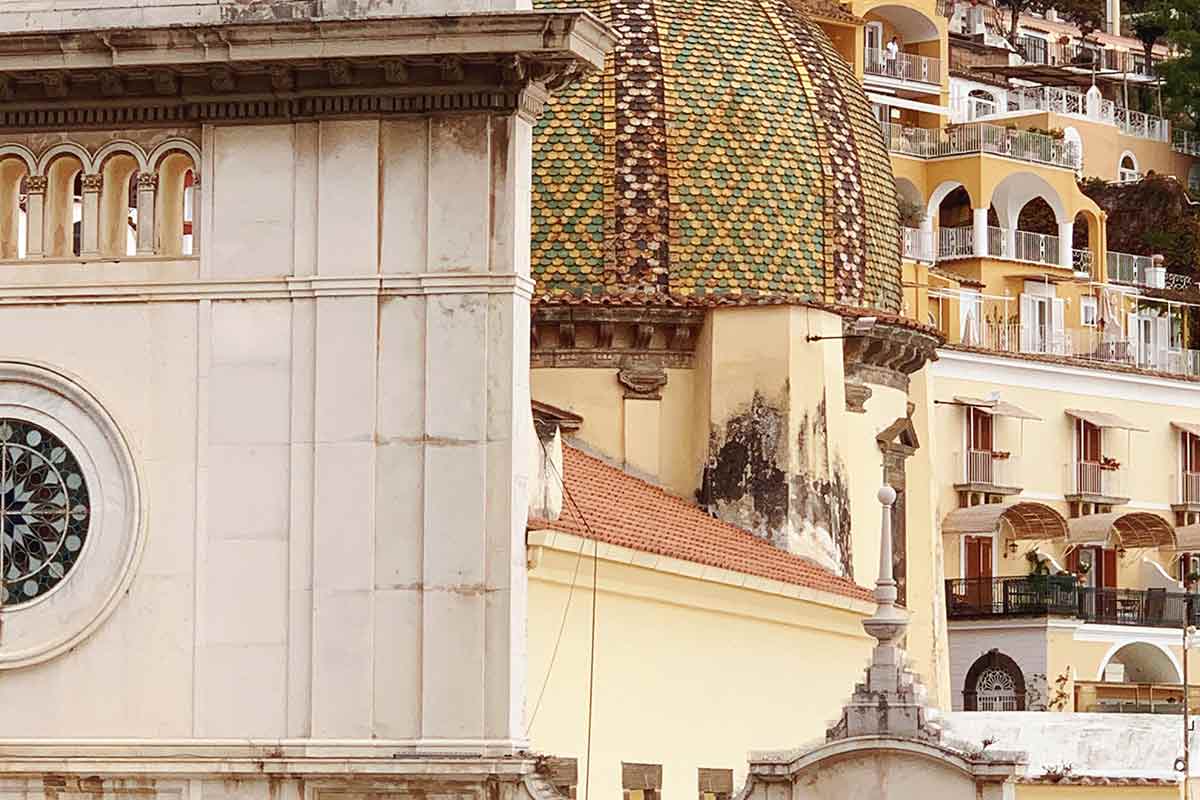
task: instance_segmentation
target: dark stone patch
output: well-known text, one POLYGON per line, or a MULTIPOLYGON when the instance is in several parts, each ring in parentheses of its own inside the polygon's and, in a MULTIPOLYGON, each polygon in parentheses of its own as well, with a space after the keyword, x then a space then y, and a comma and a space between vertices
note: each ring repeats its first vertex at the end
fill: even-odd
POLYGON ((751 499, 752 519, 739 521, 744 527, 760 532, 765 529, 768 533, 766 537, 778 546, 787 545, 782 539, 788 512, 788 483, 786 472, 777 464, 780 445, 786 433, 787 410, 772 406, 760 393, 756 392, 748 410, 728 418, 722 438, 714 432, 710 446, 711 461, 705 471, 701 495, 706 504, 727 503, 741 503, 747 496, 751 499))

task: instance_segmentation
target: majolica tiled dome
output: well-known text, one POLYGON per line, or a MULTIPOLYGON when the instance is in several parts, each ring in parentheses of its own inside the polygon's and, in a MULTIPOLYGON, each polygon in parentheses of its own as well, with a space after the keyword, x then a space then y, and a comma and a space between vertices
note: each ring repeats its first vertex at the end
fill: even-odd
POLYGON ((534 146, 533 267, 540 303, 602 298, 647 302, 802 301, 898 310, 900 306, 900 243, 894 185, 889 161, 861 86, 800 0, 534 0, 538 6, 587 7, 615 28, 621 40, 605 72, 570 87, 553 100, 537 127, 534 146))

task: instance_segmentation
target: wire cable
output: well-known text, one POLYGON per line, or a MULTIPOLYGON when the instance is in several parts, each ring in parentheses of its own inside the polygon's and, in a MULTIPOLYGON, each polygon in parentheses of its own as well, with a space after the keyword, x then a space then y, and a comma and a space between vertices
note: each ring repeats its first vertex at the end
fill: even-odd
MULTIPOLYGON (((595 671, 598 567, 598 540, 581 507, 575 499, 563 476, 549 458, 544 444, 539 437, 546 463, 555 474, 566 498, 580 518, 588 537, 593 542, 592 563, 592 580, 591 619, 589 639, 588 697, 585 754, 586 761, 583 800, 588 800, 590 793, 590 781, 593 723, 595 671)), ((558 636, 539 697, 538 704, 533 713, 536 714, 547 685, 565 626, 571 597, 569 594, 558 636)), ((577 560, 571 587, 572 594, 585 547, 581 546, 577 560)))

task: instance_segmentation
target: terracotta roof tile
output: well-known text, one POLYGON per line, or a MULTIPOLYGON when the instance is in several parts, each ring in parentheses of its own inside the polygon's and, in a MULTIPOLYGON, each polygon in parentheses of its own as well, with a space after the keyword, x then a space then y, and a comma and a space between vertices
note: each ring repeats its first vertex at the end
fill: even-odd
POLYGON ((530 529, 551 529, 637 550, 780 581, 865 601, 873 600, 870 591, 805 559, 783 551, 737 526, 715 519, 696 506, 573 447, 563 445, 564 479, 570 497, 564 496, 562 515, 556 521, 530 519, 530 529), (580 510, 587 520, 587 527, 580 516, 580 510))

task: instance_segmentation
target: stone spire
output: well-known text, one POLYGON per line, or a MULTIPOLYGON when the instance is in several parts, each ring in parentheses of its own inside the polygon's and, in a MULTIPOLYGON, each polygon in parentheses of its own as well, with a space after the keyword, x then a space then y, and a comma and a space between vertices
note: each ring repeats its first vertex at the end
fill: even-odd
POLYGON ((876 641, 864 683, 857 684, 852 698, 844 707, 840 722, 826 732, 828 741, 858 736, 884 735, 931 740, 940 739, 940 730, 926 718, 926 691, 918 676, 906 666, 902 642, 909 623, 908 612, 896 605, 897 591, 893 573, 891 511, 897 493, 889 486, 883 486, 878 494, 882 509, 879 575, 874 594, 878 608, 873 616, 863 621, 863 627, 876 641))

